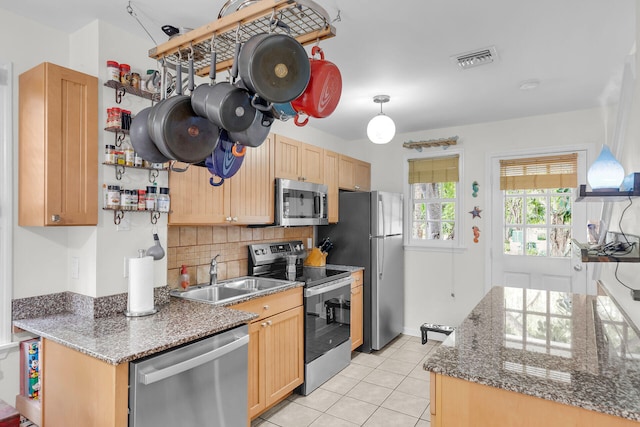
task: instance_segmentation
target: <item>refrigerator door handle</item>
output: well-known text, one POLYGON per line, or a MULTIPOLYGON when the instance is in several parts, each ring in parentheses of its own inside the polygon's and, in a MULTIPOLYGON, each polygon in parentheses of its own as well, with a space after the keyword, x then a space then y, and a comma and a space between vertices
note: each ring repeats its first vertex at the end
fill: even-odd
POLYGON ((380 258, 380 254, 381 252, 381 257, 382 259, 380 263, 379 261, 379 267, 378 269, 379 273, 379 277, 382 281, 383 277, 385 260, 385 237, 381 237, 383 238, 380 238, 381 245, 380 246, 379 254, 378 258, 380 258))
POLYGON ((378 195, 378 214, 379 222, 381 217, 382 225, 382 230, 377 230, 378 235, 386 236, 386 225, 384 207, 384 203, 381 195, 378 195))

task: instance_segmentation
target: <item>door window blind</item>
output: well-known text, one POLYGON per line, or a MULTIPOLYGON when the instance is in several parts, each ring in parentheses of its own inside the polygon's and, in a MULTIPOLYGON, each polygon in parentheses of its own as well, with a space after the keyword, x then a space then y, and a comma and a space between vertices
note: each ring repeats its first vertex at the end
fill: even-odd
POLYGON ((458 168, 459 160, 459 154, 452 156, 432 158, 413 159, 409 159, 409 171, 408 176, 409 184, 422 183, 455 182, 459 181, 459 172, 458 168))
POLYGON ((502 160, 500 160, 500 190, 506 190, 538 189, 559 188, 570 188, 577 187, 577 153, 570 154, 502 160))

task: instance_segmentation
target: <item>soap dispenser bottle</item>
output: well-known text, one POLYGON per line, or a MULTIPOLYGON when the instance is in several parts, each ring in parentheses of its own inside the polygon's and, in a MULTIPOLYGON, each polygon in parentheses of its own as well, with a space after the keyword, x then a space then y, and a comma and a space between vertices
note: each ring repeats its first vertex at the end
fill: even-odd
POLYGON ((190 284, 190 280, 186 265, 182 265, 181 267, 180 276, 180 286, 184 289, 186 290, 189 286, 190 284))

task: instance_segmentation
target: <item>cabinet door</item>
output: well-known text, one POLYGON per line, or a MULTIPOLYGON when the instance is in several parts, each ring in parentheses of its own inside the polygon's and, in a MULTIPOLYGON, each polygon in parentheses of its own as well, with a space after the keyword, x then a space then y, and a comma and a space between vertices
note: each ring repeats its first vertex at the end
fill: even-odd
POLYGON ((348 157, 349 156, 340 155, 339 160, 339 188, 347 190, 354 190, 354 181, 355 159, 348 157))
POLYGON ((249 325, 248 370, 248 413, 249 419, 253 418, 265 409, 266 405, 265 396, 265 358, 260 356, 265 353, 265 331, 266 323, 260 322, 255 322, 249 325))
POLYGON ((302 155, 301 176, 301 180, 304 181, 320 184, 324 184, 324 149, 308 144, 301 144, 302 155))
POLYGON ((339 155, 336 153, 325 149, 324 154, 324 182, 328 188, 328 219, 329 223, 338 223, 339 205, 339 191, 338 182, 339 178, 338 174, 339 168, 339 155))
POLYGON ((302 154, 301 147, 302 143, 293 139, 278 135, 276 135, 275 140, 276 144, 275 151, 275 177, 294 180, 298 180, 302 175, 301 167, 302 163, 302 154))
POLYGON ((237 174, 223 185, 229 184, 231 189, 231 212, 232 222, 242 224, 264 224, 273 223, 274 219, 274 170, 273 166, 274 146, 274 135, 270 134, 266 141, 257 148, 248 147, 241 167, 237 174))
POLYGON ((201 225, 227 223, 227 218, 230 218, 230 194, 228 182, 218 187, 211 186, 209 182, 211 175, 207 168, 192 166, 185 172, 169 172, 169 185, 171 189, 171 212, 168 218, 169 225, 201 225))
POLYGON ((304 320, 304 311, 301 306, 270 317, 266 321, 265 331, 266 335, 265 341, 266 403, 268 407, 284 397, 304 381, 304 346, 303 342, 304 320))
POLYGON ((371 165, 366 162, 357 160, 355 163, 354 174, 354 189, 357 191, 371 191, 371 165))
POLYGON ((98 81, 95 77, 49 63, 43 63, 19 76, 19 225, 26 226, 72 225, 96 225, 98 221, 98 126, 97 122, 98 108, 98 81))
POLYGON ((351 290, 351 315, 350 319, 351 323, 351 331, 352 351, 363 344, 363 271, 360 271, 352 273, 353 280, 351 290))

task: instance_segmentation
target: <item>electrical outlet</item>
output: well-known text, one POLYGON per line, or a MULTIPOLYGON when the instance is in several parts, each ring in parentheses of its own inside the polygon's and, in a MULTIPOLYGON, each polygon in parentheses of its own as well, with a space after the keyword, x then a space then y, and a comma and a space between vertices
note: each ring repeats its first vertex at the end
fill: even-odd
POLYGON ((313 242, 312 238, 307 238, 307 246, 306 244, 307 249, 311 249, 313 244, 312 242, 313 242))
POLYGON ((631 294, 634 301, 640 301, 640 290, 631 290, 631 294))
POLYGON ((77 257, 72 257, 71 260, 71 278, 76 280, 79 279, 79 258, 77 257))
POLYGON ((122 217, 120 222, 117 226, 117 231, 130 231, 131 227, 131 223, 129 217, 125 215, 125 216, 122 217))

